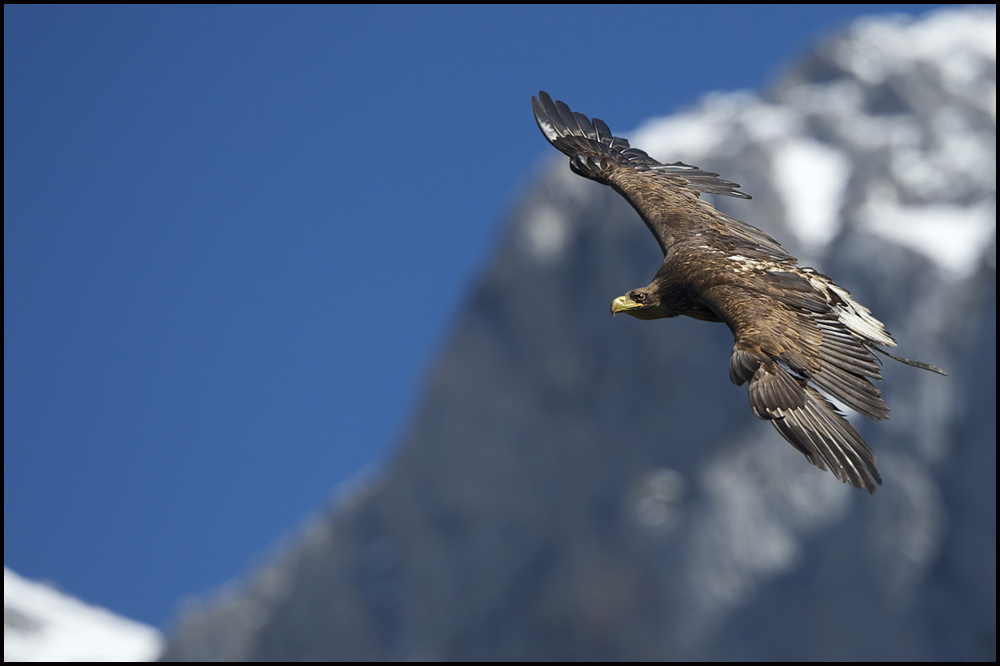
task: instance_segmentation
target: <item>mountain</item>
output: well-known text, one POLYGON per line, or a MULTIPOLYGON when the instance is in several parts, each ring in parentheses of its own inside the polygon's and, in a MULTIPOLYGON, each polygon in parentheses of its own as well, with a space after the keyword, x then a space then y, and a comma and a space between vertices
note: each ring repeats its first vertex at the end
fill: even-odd
POLYGON ((4 572, 4 661, 152 661, 163 649, 163 638, 155 628, 122 617, 103 608, 90 605, 59 591, 48 585, 27 580, 5 567, 4 572))
POLYGON ((647 283, 662 261, 655 243, 628 204, 610 190, 573 175, 560 155, 519 202, 494 259, 478 282, 430 378, 412 426, 385 470, 344 488, 338 501, 260 571, 184 612, 170 638, 164 659, 866 659, 995 659, 996 591, 996 172, 995 7, 946 10, 916 20, 894 16, 861 20, 790 68, 766 97, 744 92, 712 95, 686 113, 651 121, 627 138, 661 161, 684 160, 741 184, 754 201, 715 200, 720 209, 767 231, 806 264, 830 275, 888 325, 903 355, 942 366, 948 378, 889 362, 881 388, 893 412, 888 422, 853 421, 877 453, 884 483, 872 497, 815 468, 750 411, 746 391, 728 381, 732 336, 725 326, 680 318, 649 323, 608 314, 612 298, 647 283))

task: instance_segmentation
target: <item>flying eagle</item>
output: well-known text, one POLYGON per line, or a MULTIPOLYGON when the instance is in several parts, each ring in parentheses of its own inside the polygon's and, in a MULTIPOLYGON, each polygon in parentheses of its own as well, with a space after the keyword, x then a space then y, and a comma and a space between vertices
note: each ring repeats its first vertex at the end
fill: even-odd
POLYGON ((751 407, 759 418, 770 421, 782 436, 818 468, 830 471, 841 481, 872 492, 881 481, 873 451, 832 402, 829 397, 877 421, 889 418, 889 409, 871 379, 881 380, 876 351, 896 360, 942 374, 939 368, 894 356, 881 348, 897 346, 881 322, 829 278, 798 263, 774 238, 752 226, 728 216, 699 198, 702 192, 748 199, 736 183, 720 179, 718 175, 681 162, 662 164, 613 134, 602 120, 571 111, 566 104, 541 91, 532 101, 535 120, 548 142, 570 157, 570 169, 579 175, 612 187, 631 204, 656 238, 665 260, 648 286, 632 290, 613 300, 610 311, 648 320, 684 315, 705 321, 726 323, 736 338, 730 362, 730 378, 737 386, 748 382, 751 407))

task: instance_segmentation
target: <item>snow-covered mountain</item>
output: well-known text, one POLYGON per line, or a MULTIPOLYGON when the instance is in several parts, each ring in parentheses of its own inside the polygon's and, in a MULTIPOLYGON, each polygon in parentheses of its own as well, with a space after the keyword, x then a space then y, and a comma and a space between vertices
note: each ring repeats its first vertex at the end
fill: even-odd
POLYGON ((156 659, 163 647, 163 640, 159 632, 152 627, 122 617, 105 609, 87 604, 48 585, 27 580, 5 567, 4 572, 4 661, 150 661, 156 659))
POLYGON ((650 280, 662 257, 635 213, 612 191, 571 174, 561 155, 523 200, 492 263, 479 282, 432 376, 412 428, 382 476, 358 484, 263 571, 183 615, 164 656, 171 659, 995 659, 996 628, 996 144, 995 7, 941 11, 918 20, 893 16, 860 21, 790 69, 770 94, 718 93, 686 113, 651 121, 628 138, 662 161, 684 160, 741 184, 754 201, 716 200, 719 208, 772 234, 803 261, 832 276, 888 325, 903 355, 943 366, 948 379, 894 363, 885 368, 884 394, 893 412, 888 423, 855 422, 877 454, 885 484, 871 497, 812 467, 749 409, 746 392, 728 381, 731 334, 724 326, 681 318, 651 323, 607 316, 611 299, 650 280))

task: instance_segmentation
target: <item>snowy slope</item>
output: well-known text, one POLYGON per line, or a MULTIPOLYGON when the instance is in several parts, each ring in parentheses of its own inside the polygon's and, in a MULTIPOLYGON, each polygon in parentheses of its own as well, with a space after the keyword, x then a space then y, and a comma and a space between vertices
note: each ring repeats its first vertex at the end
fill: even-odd
POLYGON ((150 661, 156 659, 162 649, 162 638, 157 630, 149 626, 127 619, 102 608, 86 604, 47 585, 26 580, 5 567, 4 574, 4 661, 150 661))

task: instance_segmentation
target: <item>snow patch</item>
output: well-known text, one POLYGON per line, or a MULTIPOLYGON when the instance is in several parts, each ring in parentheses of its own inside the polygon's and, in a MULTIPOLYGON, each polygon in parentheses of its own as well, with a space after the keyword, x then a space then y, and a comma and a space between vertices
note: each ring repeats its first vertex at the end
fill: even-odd
POLYGON ((789 136, 800 134, 803 130, 801 116, 787 108, 758 101, 757 103, 748 106, 745 112, 740 117, 743 126, 752 141, 761 144, 767 144, 771 142, 780 141, 789 136))
POLYGON ((996 54, 995 9, 984 8, 978 11, 941 10, 918 22, 907 16, 881 17, 858 20, 851 31, 852 40, 841 41, 834 57, 863 81, 871 85, 880 84, 893 74, 912 67, 916 61, 928 61, 943 73, 946 82, 961 88, 963 83, 979 79, 983 61, 995 61, 996 54))
POLYGON ((841 228, 840 212, 844 193, 849 180, 851 169, 848 160, 837 150, 810 139, 798 139, 781 144, 772 156, 776 187, 785 205, 788 226, 796 235, 805 248, 813 255, 821 250, 834 238, 841 228))
POLYGON ((964 279, 979 269, 979 259, 995 234, 996 224, 995 207, 986 202, 967 207, 947 204, 907 206, 898 202, 890 192, 884 192, 870 199, 859 213, 862 222, 871 232, 895 243, 916 251, 928 257, 955 279, 964 279))
POLYGON ((683 113, 671 117, 654 119, 632 134, 631 144, 641 148, 651 155, 665 162, 672 162, 677 160, 711 153, 725 133, 715 123, 707 121, 701 113, 683 113))
POLYGON ((538 259, 544 261, 551 260, 562 251, 566 244, 568 236, 567 222, 558 209, 548 205, 540 205, 534 212, 526 227, 526 235, 529 247, 533 255, 538 259))
POLYGON ((122 617, 102 608, 90 605, 58 591, 47 585, 27 580, 5 567, 4 572, 4 661, 151 661, 158 657, 163 647, 163 640, 159 632, 152 627, 122 617))

